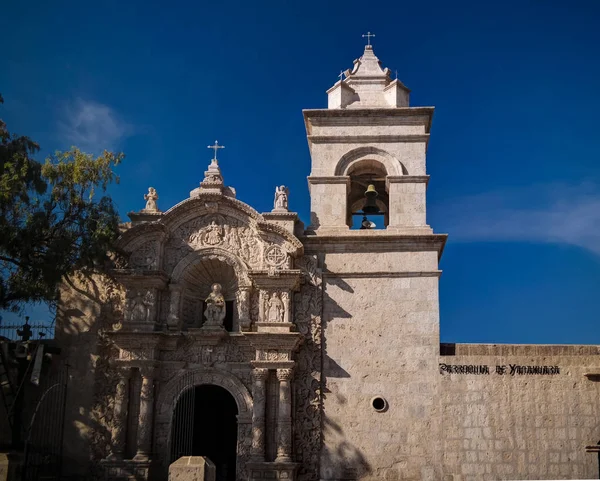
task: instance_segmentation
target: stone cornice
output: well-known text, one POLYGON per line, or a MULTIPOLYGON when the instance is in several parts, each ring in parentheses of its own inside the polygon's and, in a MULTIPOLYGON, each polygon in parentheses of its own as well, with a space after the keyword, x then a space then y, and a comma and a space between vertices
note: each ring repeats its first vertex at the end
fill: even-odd
POLYGON ((345 184, 349 186, 351 181, 350 176, 308 176, 307 178, 309 185, 312 184, 345 184))
POLYGON ((433 270, 431 271, 416 271, 396 272, 378 271, 344 272, 337 272, 323 271, 323 277, 336 278, 340 277, 343 278, 401 278, 424 277, 440 277, 443 271, 439 270, 433 270))
POLYGON ((115 269, 111 272, 120 282, 128 284, 140 284, 148 287, 165 288, 169 280, 169 276, 164 271, 160 270, 123 269, 115 269))
POLYGON ((273 271, 261 270, 253 270, 249 272, 249 276, 253 283, 257 288, 268 289, 276 289, 278 288, 294 290, 298 288, 302 275, 302 271, 298 269, 294 269, 292 270, 277 270, 273 271))
POLYGON ((306 252, 340 252, 340 248, 345 252, 363 253, 368 252, 405 252, 436 251, 440 259, 448 236, 448 234, 419 234, 415 235, 390 233, 385 230, 349 230, 343 233, 307 235, 303 238, 306 252))
POLYGON ((429 175, 418 176, 416 175, 404 175, 400 176, 386 176, 386 187, 389 187, 389 184, 394 183, 423 183, 428 184, 430 177, 429 175))
POLYGON ((327 136, 307 135, 308 141, 316 144, 319 143, 376 143, 417 142, 423 142, 428 144, 430 135, 428 134, 407 134, 405 135, 351 135, 327 136))
POLYGON ((303 112, 307 134, 311 136, 312 125, 353 125, 359 122, 362 124, 376 124, 394 125, 394 119, 399 119, 409 117, 427 116, 427 121, 425 127, 426 134, 430 132, 431 125, 434 109, 434 107, 405 107, 387 108, 382 108, 333 109, 305 109, 303 112))

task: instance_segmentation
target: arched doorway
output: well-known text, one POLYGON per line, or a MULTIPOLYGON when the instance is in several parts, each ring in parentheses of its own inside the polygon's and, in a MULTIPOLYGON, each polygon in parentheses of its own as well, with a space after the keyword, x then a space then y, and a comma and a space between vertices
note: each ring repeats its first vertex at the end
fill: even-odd
POLYGON ((188 388, 181 395, 174 410, 171 437, 171 463, 182 456, 207 456, 216 466, 216 481, 236 481, 237 427, 237 419, 238 409, 234 397, 225 389, 219 386, 206 384, 188 388))

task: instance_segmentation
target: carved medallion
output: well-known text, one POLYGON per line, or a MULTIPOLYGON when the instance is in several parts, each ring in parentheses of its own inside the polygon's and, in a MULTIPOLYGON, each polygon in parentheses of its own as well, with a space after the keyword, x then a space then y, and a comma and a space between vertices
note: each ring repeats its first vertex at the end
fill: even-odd
POLYGON ((287 260, 287 255, 280 246, 275 244, 271 244, 265 251, 265 261, 269 266, 279 268, 283 268, 287 260))

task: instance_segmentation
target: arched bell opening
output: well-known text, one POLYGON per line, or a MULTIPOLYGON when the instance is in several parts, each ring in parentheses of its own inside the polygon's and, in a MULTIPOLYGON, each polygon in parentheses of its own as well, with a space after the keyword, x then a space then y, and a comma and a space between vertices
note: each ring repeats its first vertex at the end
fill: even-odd
POLYGON ((183 329, 201 328, 206 321, 206 300, 210 294, 214 284, 220 284, 221 292, 225 300, 225 317, 223 321, 224 328, 230 332, 239 331, 239 323, 237 303, 237 294, 239 289, 238 280, 233 266, 215 257, 203 257, 188 267, 183 274, 180 282, 182 286, 182 304, 181 313, 183 329))
POLYGON ((387 172, 384 165, 378 161, 370 159, 366 159, 350 165, 347 174, 350 178, 350 185, 347 203, 347 222, 351 229, 385 229, 389 223, 389 196, 386 190, 386 182, 387 172))

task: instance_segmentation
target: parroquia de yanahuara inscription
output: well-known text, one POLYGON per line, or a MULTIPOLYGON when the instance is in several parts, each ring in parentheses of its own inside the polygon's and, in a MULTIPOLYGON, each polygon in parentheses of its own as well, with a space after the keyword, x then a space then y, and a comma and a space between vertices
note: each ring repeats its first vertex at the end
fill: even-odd
POLYGON ((455 365, 440 363, 439 366, 441 374, 461 374, 488 375, 493 372, 499 375, 508 375, 512 376, 519 375, 556 375, 560 374, 560 368, 557 366, 530 366, 513 364, 503 365, 496 365, 494 371, 489 365, 455 365))

